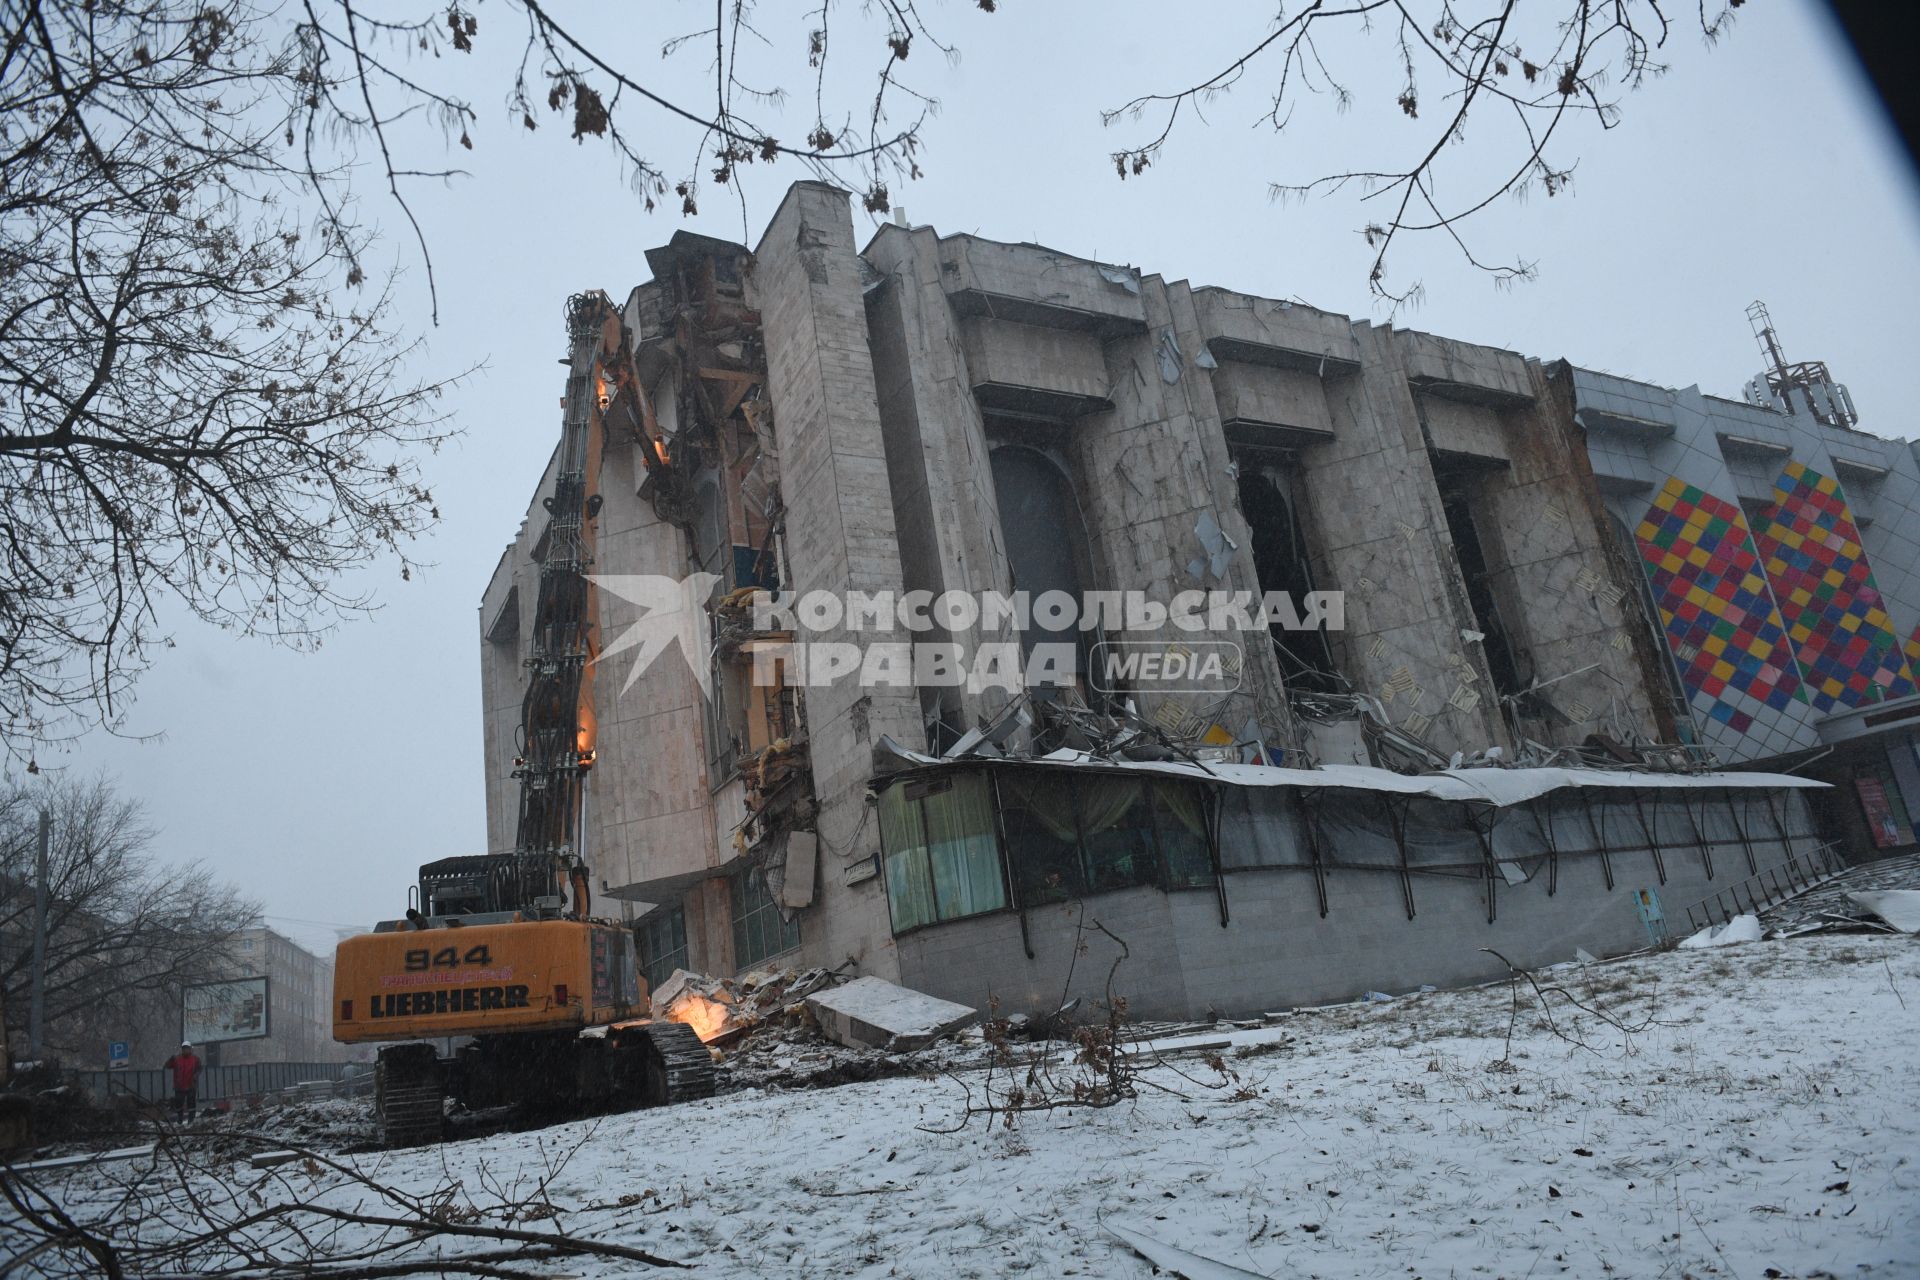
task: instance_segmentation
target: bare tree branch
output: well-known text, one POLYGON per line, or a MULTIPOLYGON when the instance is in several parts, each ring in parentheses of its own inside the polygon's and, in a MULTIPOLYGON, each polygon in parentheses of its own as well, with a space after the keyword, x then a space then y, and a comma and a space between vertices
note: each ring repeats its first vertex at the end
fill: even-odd
MULTIPOLYGON (((1360 231, 1371 252, 1368 287, 1395 310, 1419 298, 1419 283, 1396 289, 1388 285, 1388 252, 1403 233, 1441 232, 1469 264, 1503 284, 1534 278, 1534 263, 1488 261, 1470 247, 1459 227, 1503 196, 1541 190, 1551 197, 1570 189, 1574 165, 1551 162, 1547 151, 1568 118, 1587 119, 1607 131, 1620 119, 1620 97, 1666 71, 1654 57, 1673 33, 1659 0, 1559 0, 1551 6, 1520 6, 1516 0, 1350 0, 1349 4, 1317 0, 1289 13, 1283 9, 1268 32, 1204 79, 1177 91, 1141 94, 1101 114, 1105 125, 1155 118, 1155 133, 1110 155, 1120 178, 1142 175, 1164 151, 1183 115, 1199 111, 1263 68, 1274 84, 1259 123, 1280 134, 1294 123, 1301 88, 1311 95, 1329 91, 1342 112, 1356 101, 1347 77, 1331 70, 1317 37, 1347 36, 1348 64, 1362 73, 1379 57, 1371 42, 1385 34, 1392 42, 1394 104, 1405 119, 1418 125, 1430 80, 1439 81, 1438 100, 1453 104, 1405 164, 1362 167, 1269 185, 1271 195, 1281 200, 1360 189, 1362 202, 1378 201, 1393 211, 1367 222, 1360 231), (1492 178, 1466 177, 1467 198, 1442 200, 1438 194, 1448 158, 1466 140, 1469 118, 1487 105, 1499 106, 1494 142, 1480 148, 1496 156, 1492 178), (1510 118, 1515 131, 1499 137, 1497 126, 1510 118)), ((1740 0, 1700 1, 1699 29, 1709 44, 1724 33, 1740 0)))

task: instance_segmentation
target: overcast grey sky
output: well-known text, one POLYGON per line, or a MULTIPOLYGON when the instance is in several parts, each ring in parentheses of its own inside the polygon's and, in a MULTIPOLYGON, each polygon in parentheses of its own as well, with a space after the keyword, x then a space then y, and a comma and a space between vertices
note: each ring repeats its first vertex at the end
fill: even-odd
MULTIPOLYGON (((601 146, 574 146, 557 123, 529 136, 503 106, 515 55, 502 11, 481 7, 480 51, 453 69, 481 114, 470 178, 416 199, 438 269, 441 325, 430 328, 418 255, 398 239, 387 250, 407 271, 402 318, 430 344, 422 372, 443 373, 482 359, 488 367, 448 401, 466 435, 427 469, 445 521, 423 552, 437 567, 404 583, 390 564, 370 572, 386 607, 374 620, 345 627, 316 655, 297 655, 181 622, 173 649, 143 683, 129 728, 166 737, 143 745, 94 736, 48 765, 109 771, 152 809, 165 857, 202 859, 267 904, 268 923, 324 950, 332 929, 397 915, 418 862, 484 848, 476 603, 525 506, 558 432, 564 298, 591 287, 621 298, 648 274, 641 254, 682 228, 742 239, 741 209, 709 190, 699 219, 641 211, 601 146)), ((1851 389, 1867 430, 1912 439, 1913 299, 1920 294, 1920 206, 1905 159, 1822 8, 1805 0, 1746 5, 1733 32, 1711 51, 1684 25, 1669 44, 1670 75, 1627 99, 1624 121, 1604 138, 1584 131, 1557 158, 1580 157, 1573 195, 1498 204, 1470 233, 1483 254, 1538 260, 1539 280, 1500 291, 1436 242, 1408 243, 1394 259, 1395 280, 1423 279, 1427 300, 1399 323, 1672 385, 1732 396, 1761 365, 1743 308, 1766 299, 1792 359, 1824 359, 1851 389)), ((1349 196, 1275 206, 1266 184, 1404 156, 1431 141, 1432 120, 1407 121, 1393 104, 1392 76, 1358 77, 1361 103, 1345 117, 1309 101, 1281 138, 1252 128, 1266 96, 1258 73, 1177 134, 1166 156, 1141 178, 1117 181, 1107 154, 1145 132, 1102 129, 1097 113, 1134 92, 1184 87, 1260 36, 1270 4, 1004 0, 992 17, 956 0, 929 13, 964 56, 954 67, 916 46, 910 69, 944 107, 926 130, 925 178, 893 193, 915 224, 1016 240, 1379 320, 1366 291, 1367 250, 1355 230, 1371 216, 1349 196)), ((662 38, 701 25, 704 5, 620 6, 577 22, 600 32, 610 12, 652 14, 621 35, 632 64, 652 67, 662 38)), ((748 170, 750 243, 797 167, 748 170)), ((837 43, 852 109, 868 95, 877 58, 837 43)), ((698 59, 684 59, 662 81, 695 102, 706 98, 698 59)), ((660 158, 678 172, 693 138, 662 125, 660 158)), ((778 80, 810 97, 806 67, 787 44, 778 80)), ((781 137, 800 138, 811 122, 801 110, 779 119, 781 137)), ((1458 192, 1490 168, 1463 152, 1458 192)), ((370 181, 363 192, 368 211, 393 224, 370 181)))

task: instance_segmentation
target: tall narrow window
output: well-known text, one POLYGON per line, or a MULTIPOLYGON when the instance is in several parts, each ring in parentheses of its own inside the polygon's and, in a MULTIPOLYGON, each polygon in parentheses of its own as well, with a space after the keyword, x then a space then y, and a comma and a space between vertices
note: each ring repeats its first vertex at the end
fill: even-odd
POLYGON ((1169 888, 1194 887, 1213 884, 1214 875, 1206 817, 1206 798, 1203 789, 1188 783, 1156 780, 1151 785, 1154 819, 1160 854, 1169 888))
MULTIPOLYGON (((1295 484, 1295 467, 1271 451, 1243 450, 1237 453, 1241 510, 1250 527, 1255 568, 1261 591, 1286 593, 1298 612, 1305 612, 1304 600, 1314 587, 1305 528, 1295 484)), ((1290 630, 1275 622, 1271 633, 1282 674, 1289 686, 1331 692, 1344 687, 1335 666, 1328 634, 1323 625, 1310 630, 1290 630)))
POLYGON ((684 909, 679 906, 657 908, 639 921, 635 928, 639 943, 640 967, 649 989, 656 989, 670 978, 674 970, 687 967, 688 953, 684 909))
POLYGON ((730 887, 735 967, 743 970, 767 958, 794 949, 801 941, 800 926, 797 918, 790 922, 783 919, 766 886, 764 878, 758 867, 748 867, 730 877, 730 887))
POLYGON ((925 924, 999 910, 1007 903, 995 828, 991 788, 983 773, 964 773, 912 780, 886 789, 880 801, 881 832, 892 925, 896 933, 925 924))
MULTIPOLYGON (((990 458, 1003 542, 1010 564, 1013 588, 1035 602, 1046 592, 1064 592, 1080 605, 1090 566, 1085 532, 1072 482, 1056 461, 1041 450, 1016 443, 994 446, 990 458)), ((1030 656, 1036 644, 1070 644, 1076 649, 1076 672, 1085 673, 1094 636, 1077 629, 1051 633, 1036 625, 1021 634, 1022 654, 1030 656)))
POLYGON ((1528 686, 1522 677, 1515 644, 1498 607, 1491 581, 1493 571, 1474 516, 1474 482, 1463 477, 1437 475, 1442 491, 1444 513, 1477 627, 1483 635, 1482 647, 1496 690, 1503 695, 1521 694, 1528 686))
POLYGON ((1071 779, 1060 773, 1021 770, 1005 772, 999 780, 1005 836, 1020 903, 1024 906, 1082 897, 1087 891, 1080 860, 1078 827, 1071 779))

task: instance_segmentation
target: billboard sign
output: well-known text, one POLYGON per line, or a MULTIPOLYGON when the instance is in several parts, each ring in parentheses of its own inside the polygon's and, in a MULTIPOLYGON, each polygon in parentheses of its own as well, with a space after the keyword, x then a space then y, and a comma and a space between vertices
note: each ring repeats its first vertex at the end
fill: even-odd
POLYGON ((227 1041, 263 1038, 269 1035, 269 981, 264 975, 203 983, 183 988, 182 1040, 198 1045, 227 1041))

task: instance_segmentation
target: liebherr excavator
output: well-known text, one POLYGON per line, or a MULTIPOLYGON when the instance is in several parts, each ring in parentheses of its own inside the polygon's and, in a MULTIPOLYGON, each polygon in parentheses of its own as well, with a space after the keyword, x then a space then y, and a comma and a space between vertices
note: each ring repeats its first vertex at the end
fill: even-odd
POLYGON ((401 918, 339 943, 335 957, 334 1036, 345 1043, 388 1042, 377 1055, 375 1102, 382 1140, 389 1146, 419 1145, 441 1137, 445 1097, 474 1109, 519 1104, 550 1113, 672 1103, 711 1095, 715 1085, 712 1058, 692 1028, 678 1022, 644 1020, 650 1008, 630 928, 591 916, 590 871, 579 853, 588 773, 595 761, 592 683, 594 588, 585 575, 592 562, 603 420, 617 389, 631 384, 631 365, 618 311, 602 293, 569 301, 570 379, 543 547, 515 774, 521 785, 516 845, 512 854, 444 858, 420 867, 416 901, 401 918), (446 1057, 425 1038, 472 1037, 446 1057))

